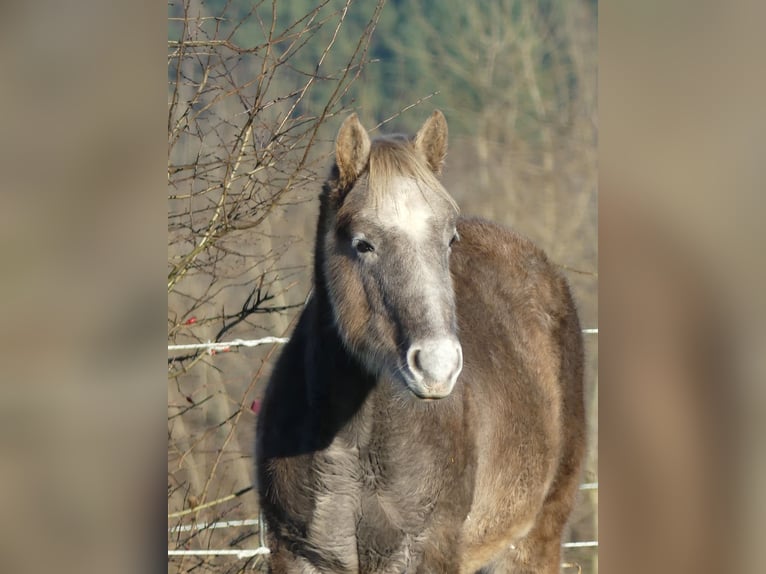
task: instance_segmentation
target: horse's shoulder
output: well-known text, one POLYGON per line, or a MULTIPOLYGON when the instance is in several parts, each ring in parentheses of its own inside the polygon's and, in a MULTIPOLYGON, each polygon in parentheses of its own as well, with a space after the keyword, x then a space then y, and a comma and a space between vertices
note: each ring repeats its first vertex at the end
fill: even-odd
POLYGON ((464 256, 480 258, 491 262, 503 262, 505 266, 520 267, 550 267, 547 256, 544 251, 526 236, 510 228, 479 218, 467 218, 461 217, 458 222, 458 231, 460 238, 460 249, 464 256))
POLYGON ((552 318, 572 314, 573 305, 567 282, 557 265, 552 262, 541 248, 525 236, 509 228, 480 219, 461 219, 458 225, 460 240, 453 250, 451 265, 456 292, 462 312, 483 317, 503 317, 509 321, 524 321, 524 315, 534 322, 541 318, 552 318))

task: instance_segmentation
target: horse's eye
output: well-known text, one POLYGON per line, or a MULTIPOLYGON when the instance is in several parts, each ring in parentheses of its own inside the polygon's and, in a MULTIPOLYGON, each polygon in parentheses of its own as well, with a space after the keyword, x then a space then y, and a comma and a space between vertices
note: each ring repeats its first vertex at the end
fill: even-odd
POLYGON ((458 234, 456 230, 449 242, 449 246, 452 247, 454 243, 460 239, 458 234))
POLYGON ((352 247, 359 253, 366 253, 374 251, 374 247, 367 241, 363 239, 359 238, 353 238, 352 241, 352 247))

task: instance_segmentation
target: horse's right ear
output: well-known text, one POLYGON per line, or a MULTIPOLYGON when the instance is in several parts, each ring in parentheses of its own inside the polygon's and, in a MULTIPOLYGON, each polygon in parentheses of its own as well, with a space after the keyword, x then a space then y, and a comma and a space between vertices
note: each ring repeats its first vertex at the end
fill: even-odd
POLYGON ((370 140, 367 132, 361 124, 356 113, 353 113, 344 121, 339 130, 336 140, 335 158, 339 173, 339 181, 341 188, 349 186, 361 175, 368 162, 370 150, 370 140))

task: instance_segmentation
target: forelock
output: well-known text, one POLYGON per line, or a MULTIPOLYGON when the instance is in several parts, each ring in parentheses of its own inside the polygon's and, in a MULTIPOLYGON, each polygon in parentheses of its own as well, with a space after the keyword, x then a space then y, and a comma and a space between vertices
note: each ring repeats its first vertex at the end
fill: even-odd
POLYGON ((371 194, 370 199, 374 204, 378 204, 385 199, 384 195, 394 188, 401 178, 411 178, 424 195, 429 190, 441 197, 457 212, 458 206, 426 163, 417 153, 411 141, 403 136, 389 136, 374 140, 372 144, 369 162, 368 181, 368 188, 367 193, 371 194))

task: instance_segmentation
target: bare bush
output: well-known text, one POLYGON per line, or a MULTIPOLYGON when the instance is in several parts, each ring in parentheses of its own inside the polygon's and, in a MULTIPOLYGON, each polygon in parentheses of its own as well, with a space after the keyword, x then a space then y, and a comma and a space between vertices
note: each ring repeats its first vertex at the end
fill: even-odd
MULTIPOLYGON (((327 149, 321 139, 321 128, 349 105, 348 90, 360 74, 383 1, 362 7, 325 0, 302 14, 286 17, 276 3, 256 2, 247 13, 241 13, 228 3, 185 0, 182 5, 170 4, 168 140, 168 343, 216 341, 244 334, 284 332, 289 328, 282 312, 301 305, 307 293, 299 291, 296 272, 301 266, 289 257, 290 245, 300 238, 282 222, 291 205, 305 201, 304 190, 316 181, 316 169, 325 167, 327 149), (364 14, 366 25, 350 44, 346 26, 353 9, 364 14), (311 69, 298 69, 294 64, 298 55, 309 48, 322 54, 311 69), (339 58, 333 49, 342 37, 346 47, 339 58)), ((251 424, 237 425, 243 417, 250 417, 247 398, 264 371, 265 358, 254 376, 247 367, 219 356, 214 366, 204 350, 178 352, 168 360, 169 377, 168 468, 168 503, 171 527, 204 520, 250 516, 257 507, 251 488, 251 424), (239 512, 244 500, 251 513, 239 512)), ((232 530, 175 530, 170 537, 169 548, 227 547, 247 540, 258 527, 232 530)), ((203 557, 184 557, 170 560, 172 570, 239 571, 247 562, 203 557)))

